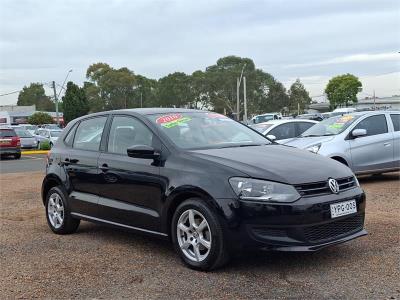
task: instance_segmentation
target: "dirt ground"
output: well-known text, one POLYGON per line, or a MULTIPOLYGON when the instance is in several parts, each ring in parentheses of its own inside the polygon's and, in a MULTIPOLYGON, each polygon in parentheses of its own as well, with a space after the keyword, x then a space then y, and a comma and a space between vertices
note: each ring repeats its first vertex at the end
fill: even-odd
POLYGON ((155 239, 83 222, 76 234, 61 236, 53 234, 47 226, 40 196, 40 188, 43 172, 0 174, 0 298, 93 298, 104 299, 127 298, 146 299, 163 298, 230 299, 234 298, 293 299, 303 298, 320 299, 400 299, 400 174, 396 173, 375 177, 365 177, 359 181, 367 194, 367 206, 366 227, 369 232, 368 236, 314 253, 293 254, 289 253, 260 253, 244 254, 233 259, 229 265, 215 272, 205 273, 190 270, 183 266, 169 243, 155 239))

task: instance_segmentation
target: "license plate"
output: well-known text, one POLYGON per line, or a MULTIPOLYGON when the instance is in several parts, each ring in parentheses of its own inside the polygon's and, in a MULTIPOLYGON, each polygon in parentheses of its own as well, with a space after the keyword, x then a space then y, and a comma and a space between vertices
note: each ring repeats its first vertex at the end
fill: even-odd
POLYGON ((330 205, 331 215, 332 218, 335 218, 354 213, 358 212, 357 211, 356 201, 354 200, 349 200, 351 201, 347 201, 333 204, 330 205))

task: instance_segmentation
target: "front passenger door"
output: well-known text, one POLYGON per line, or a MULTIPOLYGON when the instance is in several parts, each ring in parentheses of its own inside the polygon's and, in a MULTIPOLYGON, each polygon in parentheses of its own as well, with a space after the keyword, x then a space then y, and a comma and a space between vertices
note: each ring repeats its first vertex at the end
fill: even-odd
POLYGON ((364 129, 367 131, 367 135, 362 137, 352 138, 351 133, 350 134, 349 139, 352 161, 352 168, 354 172, 372 171, 376 170, 377 171, 384 169, 393 168, 393 138, 392 133, 389 132, 385 114, 381 114, 368 117, 360 121, 353 129, 364 129))
POLYGON ((161 152, 161 143, 155 134, 142 122, 135 117, 122 115, 113 116, 106 151, 100 155, 98 163, 101 174, 102 184, 99 190, 100 195, 99 202, 99 209, 103 219, 113 222, 148 230, 159 231, 162 192, 165 186, 160 179, 160 172, 158 163, 153 159, 134 158, 127 155, 127 149, 133 146, 142 145, 151 146, 159 152, 161 152))

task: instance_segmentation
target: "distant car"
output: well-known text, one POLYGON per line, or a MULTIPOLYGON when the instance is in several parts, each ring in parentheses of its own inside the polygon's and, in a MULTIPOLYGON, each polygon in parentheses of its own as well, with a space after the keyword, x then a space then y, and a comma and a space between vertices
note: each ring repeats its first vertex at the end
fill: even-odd
POLYGON ((30 149, 37 148, 37 141, 35 137, 27 130, 23 129, 23 127, 19 128, 14 128, 15 131, 18 137, 20 138, 21 146, 22 149, 30 149))
POLYGON ((395 171, 400 169, 400 111, 377 111, 375 112, 357 112, 348 114, 341 116, 337 116, 326 119, 307 130, 300 137, 287 141, 286 145, 308 150, 334 159, 348 166, 357 174, 379 174, 387 172, 395 171))
POLYGON ((18 126, 28 131, 33 135, 35 131, 38 127, 37 125, 26 124, 22 124, 18 126))
POLYGON ((276 142, 283 143, 289 139, 294 138, 300 136, 303 132, 307 130, 319 122, 311 120, 289 119, 283 119, 281 120, 273 120, 266 122, 253 125, 251 127, 262 133, 264 135, 271 140, 278 141, 276 142))
POLYGON ((39 129, 35 131, 35 137, 37 140, 38 144, 38 148, 40 148, 40 144, 45 141, 49 142, 51 148, 54 145, 60 135, 62 131, 61 129, 54 130, 39 128, 39 129))
POLYGON ((271 120, 275 120, 282 119, 282 118, 281 114, 275 113, 268 113, 264 114, 255 116, 249 121, 249 125, 261 123, 266 122, 271 120))
POLYGON ((56 124, 44 124, 40 127, 42 128, 52 130, 61 130, 60 126, 56 124))
POLYGON ((297 116, 296 119, 305 119, 310 120, 321 121, 325 118, 324 117, 322 114, 318 113, 314 113, 312 114, 302 114, 297 116))
POLYGON ((0 128, 0 156, 2 157, 7 155, 14 156, 15 159, 20 159, 21 155, 21 146, 20 139, 17 135, 14 129, 10 128, 7 128, 3 127, 5 128, 0 128))

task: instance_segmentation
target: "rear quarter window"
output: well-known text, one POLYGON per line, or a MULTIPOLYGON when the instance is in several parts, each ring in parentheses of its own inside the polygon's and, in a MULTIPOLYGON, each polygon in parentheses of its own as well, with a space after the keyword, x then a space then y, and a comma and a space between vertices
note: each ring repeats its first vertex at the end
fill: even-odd
POLYGON ((390 116, 393 124, 394 130, 395 131, 400 131, 400 114, 391 114, 390 116))

